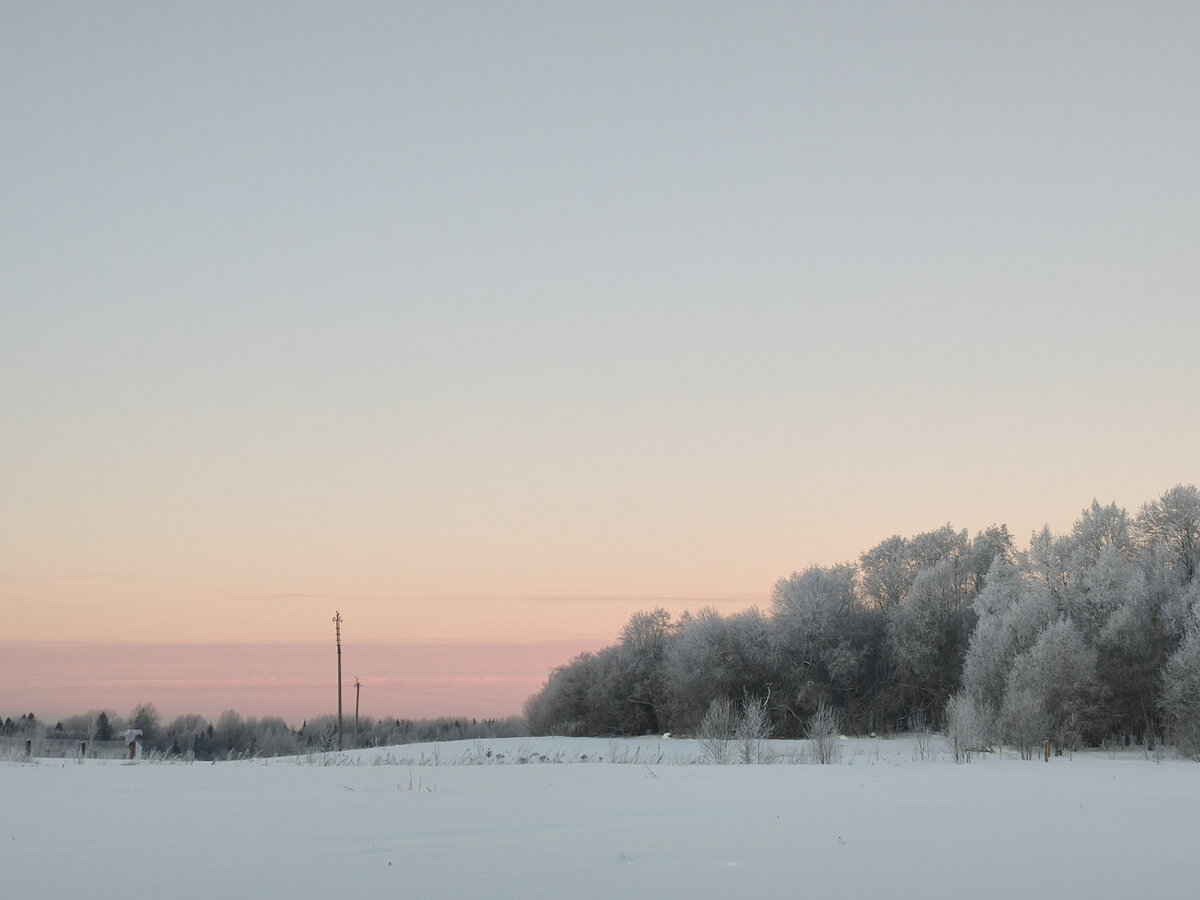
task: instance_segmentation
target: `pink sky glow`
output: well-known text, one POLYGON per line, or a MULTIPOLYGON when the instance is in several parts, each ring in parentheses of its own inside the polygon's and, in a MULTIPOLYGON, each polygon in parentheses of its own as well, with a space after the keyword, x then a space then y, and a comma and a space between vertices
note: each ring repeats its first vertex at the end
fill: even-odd
MULTIPOLYGON (((46 720, 102 708, 125 715, 141 702, 152 702, 167 719, 183 713, 198 713, 214 720, 224 709, 234 709, 245 716, 279 715, 296 727, 305 719, 336 712, 336 649, 332 636, 323 644, 142 644, 50 642, 0 642, 4 676, 0 684, 0 718, 31 712, 46 720)), ((414 718, 454 715, 480 718, 519 715, 525 698, 540 688, 549 670, 582 651, 598 649, 605 642, 572 640, 522 644, 475 641, 438 641, 402 643, 346 642, 343 647, 343 702, 346 713, 353 715, 355 675, 361 680, 361 715, 379 718, 391 716, 414 718)))

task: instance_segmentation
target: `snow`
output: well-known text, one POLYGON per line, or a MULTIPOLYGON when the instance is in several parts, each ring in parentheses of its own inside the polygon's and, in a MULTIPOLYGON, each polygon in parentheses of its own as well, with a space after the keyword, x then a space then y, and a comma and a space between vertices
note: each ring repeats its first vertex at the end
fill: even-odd
POLYGON ((1097 751, 1042 762, 990 755, 956 766, 944 750, 924 761, 910 740, 846 740, 841 763, 827 766, 791 764, 804 743, 772 742, 782 761, 763 765, 708 766, 692 740, 535 739, 416 745, 287 759, 200 763, 35 760, 0 762, 0 860, 5 896, 186 897, 462 897, 523 898, 867 896, 882 893, 889 897, 1191 896, 1200 882, 1200 765, 1097 751))

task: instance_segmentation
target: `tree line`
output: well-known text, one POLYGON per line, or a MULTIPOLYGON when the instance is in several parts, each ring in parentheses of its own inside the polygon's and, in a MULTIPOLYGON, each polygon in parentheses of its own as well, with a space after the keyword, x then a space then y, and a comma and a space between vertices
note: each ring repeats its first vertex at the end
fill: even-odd
POLYGON ((659 732, 694 733, 713 702, 722 699, 762 703, 773 735, 799 738, 820 710, 835 710, 845 731, 862 734, 941 726, 969 745, 1013 744, 1025 749, 1050 739, 1060 748, 1114 741, 1152 746, 1164 733, 1183 751, 1200 755, 1200 495, 1195 486, 1179 484, 1132 515, 1115 504, 1091 504, 1065 535, 1042 528, 1020 549, 1002 524, 971 535, 948 526, 910 537, 892 536, 848 563, 811 567, 776 582, 768 611, 755 608, 724 617, 709 607, 673 620, 662 608, 632 615, 616 644, 595 653, 584 653, 552 671, 542 690, 526 701, 526 717, 533 734, 632 735, 659 732))
MULTIPOLYGON (((166 722, 152 703, 139 704, 126 718, 108 710, 71 716, 51 724, 39 721, 32 712, 0 722, 0 736, 20 739, 49 738, 89 741, 111 741, 127 728, 143 732, 138 739, 143 751, 165 757, 201 760, 281 756, 338 750, 338 728, 336 715, 317 716, 294 729, 278 716, 243 717, 234 710, 226 710, 213 722, 198 714, 184 714, 166 722)), ((357 747, 389 746, 408 743, 513 737, 527 735, 524 719, 517 717, 474 719, 448 717, 419 720, 363 717, 358 721, 357 747)), ((348 722, 343 725, 343 746, 348 749, 354 745, 354 729, 348 722)))

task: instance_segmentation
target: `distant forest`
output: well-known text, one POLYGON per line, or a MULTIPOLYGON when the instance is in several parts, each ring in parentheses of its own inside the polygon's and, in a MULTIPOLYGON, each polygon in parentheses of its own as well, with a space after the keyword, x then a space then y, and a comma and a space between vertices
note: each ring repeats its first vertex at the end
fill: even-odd
MULTIPOLYGON (((214 722, 195 714, 184 714, 165 722, 154 704, 142 703, 126 717, 105 711, 70 716, 53 724, 38 720, 32 712, 0 721, 0 748, 9 743, 9 752, 19 752, 26 740, 34 742, 36 756, 38 741, 106 742, 114 740, 125 729, 141 730, 138 740, 144 754, 172 758, 206 760, 277 756, 336 751, 339 747, 337 716, 325 715, 304 722, 300 728, 292 729, 281 717, 244 717, 232 710, 224 711, 214 722)), ((514 737, 527 734, 525 722, 518 716, 497 719, 441 718, 418 720, 362 717, 355 730, 353 719, 343 718, 343 748, 386 746, 418 742, 514 737)))
POLYGON ((533 734, 634 735, 657 732, 703 733, 706 714, 718 703, 766 710, 768 731, 779 738, 805 736, 815 715, 832 712, 848 734, 941 728, 978 747, 1003 744, 1025 747, 1050 739, 1059 749, 1114 742, 1153 745, 1163 737, 1193 756, 1200 748, 1200 492, 1181 484, 1131 515, 1116 505, 1091 504, 1065 536, 1044 528, 1018 549, 1006 526, 993 526, 973 536, 948 526, 911 537, 892 536, 843 565, 811 567, 776 582, 769 610, 754 608, 725 617, 708 607, 674 620, 661 608, 632 615, 615 646, 579 656, 552 671, 543 689, 526 702, 526 717, 533 734))

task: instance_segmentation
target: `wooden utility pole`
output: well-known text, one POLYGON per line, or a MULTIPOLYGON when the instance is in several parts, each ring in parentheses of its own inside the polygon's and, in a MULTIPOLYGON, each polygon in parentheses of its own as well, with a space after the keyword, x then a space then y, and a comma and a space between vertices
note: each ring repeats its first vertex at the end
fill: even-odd
POLYGON ((342 696, 342 675, 341 656, 340 627, 342 620, 340 616, 340 611, 335 611, 335 617, 332 619, 335 624, 335 630, 337 649, 338 704, 338 749, 343 750, 343 719, 342 696))
POLYGON ((354 725, 353 748, 357 750, 358 744, 359 703, 361 685, 356 674, 354 683, 356 692, 355 714, 354 725))

